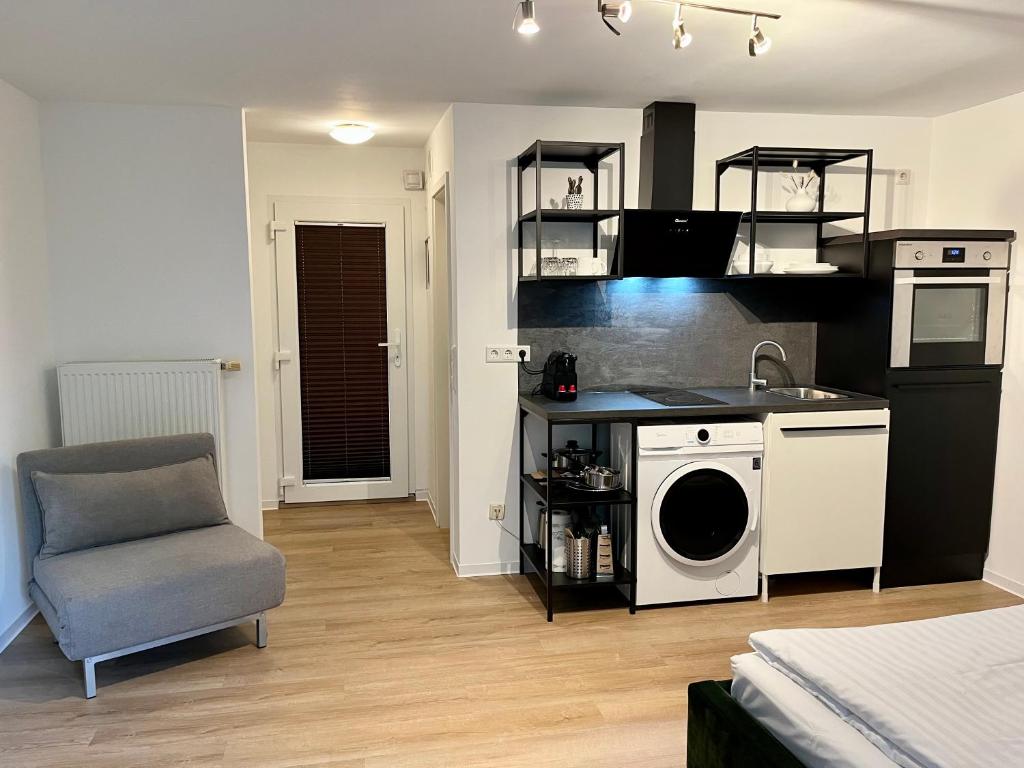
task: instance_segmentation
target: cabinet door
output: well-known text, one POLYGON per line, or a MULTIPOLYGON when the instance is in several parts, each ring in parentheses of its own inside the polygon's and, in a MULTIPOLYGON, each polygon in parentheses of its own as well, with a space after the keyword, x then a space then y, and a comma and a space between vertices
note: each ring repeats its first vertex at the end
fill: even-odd
POLYGON ((872 567, 881 565, 885 496, 889 410, 772 414, 765 421, 765 467, 762 514, 761 569, 764 574, 789 573, 872 567))
POLYGON ((892 444, 882 580, 885 587, 980 579, 989 542, 999 414, 1001 377, 997 370, 961 370, 893 372, 887 392, 894 416, 891 427, 892 444))

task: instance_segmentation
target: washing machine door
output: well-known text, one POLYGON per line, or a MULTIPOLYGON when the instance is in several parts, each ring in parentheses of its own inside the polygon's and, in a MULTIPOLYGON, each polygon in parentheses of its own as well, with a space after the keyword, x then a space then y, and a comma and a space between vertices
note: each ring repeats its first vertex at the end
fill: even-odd
POLYGON ((663 552, 678 562, 693 566, 708 566, 729 558, 743 543, 756 526, 757 506, 740 476, 730 467, 711 461, 696 461, 680 467, 671 473, 660 486, 654 498, 651 513, 653 532, 663 552))

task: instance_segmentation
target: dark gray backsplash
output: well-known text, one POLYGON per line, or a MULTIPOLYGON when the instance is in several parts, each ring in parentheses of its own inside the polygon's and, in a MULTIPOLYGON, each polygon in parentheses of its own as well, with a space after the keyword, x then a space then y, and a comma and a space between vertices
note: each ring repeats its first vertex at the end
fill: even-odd
MULTIPOLYGON (((678 386, 687 387, 744 385, 748 382, 751 349, 765 338, 779 342, 787 350, 789 371, 797 383, 812 383, 816 325, 812 315, 788 293, 770 291, 764 284, 755 292, 714 280, 634 278, 620 281, 518 284, 518 343, 531 345, 532 368, 540 368, 550 351, 566 350, 579 356, 577 367, 581 389, 626 388, 645 386, 678 386)), ((759 373, 773 384, 789 383, 787 372, 766 359, 759 363, 759 373)), ((520 373, 520 390, 530 390, 541 378, 520 373)), ((763 353, 771 358, 778 353, 769 347, 763 353)))

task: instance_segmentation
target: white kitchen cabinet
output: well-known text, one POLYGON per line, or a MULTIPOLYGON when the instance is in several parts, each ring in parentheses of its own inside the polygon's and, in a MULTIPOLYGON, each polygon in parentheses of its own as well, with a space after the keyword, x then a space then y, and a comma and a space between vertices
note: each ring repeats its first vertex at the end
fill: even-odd
POLYGON ((763 418, 765 447, 760 552, 763 601, 768 601, 767 580, 768 575, 874 567, 876 592, 882 552, 889 423, 888 409, 768 414, 763 418))

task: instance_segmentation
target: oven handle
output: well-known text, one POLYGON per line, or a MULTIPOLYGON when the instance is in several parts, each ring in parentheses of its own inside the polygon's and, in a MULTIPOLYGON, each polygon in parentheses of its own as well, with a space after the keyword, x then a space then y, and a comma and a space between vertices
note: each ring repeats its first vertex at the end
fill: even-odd
POLYGON ((986 277, 909 277, 905 278, 901 277, 894 279, 894 283, 898 285, 917 284, 965 284, 988 285, 997 285, 1003 282, 1005 278, 1001 275, 986 277))

